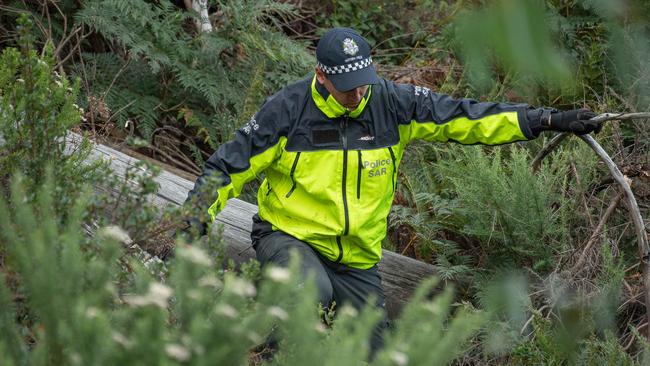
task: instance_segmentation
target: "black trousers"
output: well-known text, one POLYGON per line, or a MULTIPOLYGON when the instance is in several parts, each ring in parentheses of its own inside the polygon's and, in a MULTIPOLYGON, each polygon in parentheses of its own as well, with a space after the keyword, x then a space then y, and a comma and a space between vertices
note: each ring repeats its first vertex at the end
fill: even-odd
POLYGON ((251 236, 257 259, 263 267, 269 264, 285 267, 289 264, 291 251, 297 252, 301 259, 300 273, 306 281, 309 275, 314 277, 318 291, 318 301, 325 307, 329 307, 333 301, 339 306, 347 303, 359 311, 365 306, 371 296, 374 296, 375 301, 374 305, 383 312, 383 318, 378 325, 374 328, 370 342, 371 359, 383 343, 383 333, 388 324, 385 306, 385 296, 381 284, 381 279, 376 265, 369 269, 364 270, 350 267, 346 265, 330 261, 315 250, 308 244, 280 231, 273 231, 272 226, 255 215, 253 219, 253 227, 251 236))

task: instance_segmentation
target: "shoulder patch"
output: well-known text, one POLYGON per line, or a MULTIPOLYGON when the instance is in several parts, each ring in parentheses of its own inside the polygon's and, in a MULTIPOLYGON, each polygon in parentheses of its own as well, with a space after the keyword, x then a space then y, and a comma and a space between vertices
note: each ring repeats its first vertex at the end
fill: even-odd
POLYGON ((250 135, 251 131, 255 131, 259 129, 259 125, 253 116, 241 129, 242 131, 243 132, 248 135, 249 133, 250 135))

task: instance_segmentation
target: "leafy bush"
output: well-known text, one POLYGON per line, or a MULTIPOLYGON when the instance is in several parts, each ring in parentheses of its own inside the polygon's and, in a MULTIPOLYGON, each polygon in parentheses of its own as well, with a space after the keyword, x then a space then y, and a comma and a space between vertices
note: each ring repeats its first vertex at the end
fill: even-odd
MULTIPOLYGON (((327 365, 358 365, 366 359, 369 333, 379 316, 371 308, 359 314, 350 308, 340 308, 331 332, 322 325, 314 301, 315 288, 310 282, 305 286, 299 285, 304 281, 296 276, 297 262, 290 269, 268 268, 259 287, 231 272, 221 270, 199 243, 194 246, 180 245, 166 282, 157 281, 143 265, 133 258, 123 254, 122 243, 129 241, 127 234, 117 227, 104 227, 91 236, 84 235, 81 226, 88 198, 85 193, 77 200, 61 226, 51 207, 54 182, 49 178, 39 190, 34 205, 25 204, 11 210, 4 199, 0 199, 0 231, 2 250, 7 253, 4 279, 0 284, 0 310, 1 318, 0 349, 6 350, 3 361, 10 364, 162 364, 247 364, 249 350, 262 343, 275 324, 282 340, 273 365, 302 365, 316 357, 327 365), (19 305, 22 316, 18 318, 11 297, 23 300, 19 305), (6 288, 8 275, 19 279, 12 288, 6 288), (30 334, 26 340, 20 334, 30 334)), ((422 287, 397 324, 396 329, 374 364, 389 365, 407 363, 445 364, 457 357, 465 340, 475 332, 482 322, 483 314, 470 309, 461 310, 450 318, 452 295, 450 291, 431 301, 426 297, 434 283, 422 287), (435 339, 436 348, 427 347, 435 339)), ((12 202, 23 202, 25 195, 21 178, 17 176, 12 185, 12 202)))
POLYGON ((67 182, 66 186, 59 187, 56 192, 56 198, 53 203, 56 209, 63 212, 72 201, 85 181, 98 173, 96 165, 82 165, 91 148, 87 141, 82 141, 74 151, 67 139, 69 129, 81 122, 81 110, 74 103, 79 87, 79 83, 70 83, 65 75, 58 74, 53 68, 52 45, 46 43, 42 58, 33 45, 31 34, 32 25, 27 16, 22 16, 19 21, 21 35, 19 49, 11 48, 4 49, 0 57, 0 146, 0 196, 8 192, 8 177, 13 173, 21 173, 24 177, 25 191, 29 193, 28 200, 32 202, 36 188, 42 184, 46 174, 46 167, 56 165, 57 169, 53 170, 56 179, 67 182))
POLYGON ((610 365, 637 365, 625 351, 618 342, 617 338, 611 332, 607 332, 604 337, 600 338, 577 329, 583 322, 570 324, 574 329, 566 329, 559 325, 553 326, 549 320, 536 315, 533 321, 535 336, 532 340, 522 343, 513 350, 510 365, 529 365, 533 364, 554 365, 563 365, 567 364, 580 365, 595 365, 599 364, 610 365))

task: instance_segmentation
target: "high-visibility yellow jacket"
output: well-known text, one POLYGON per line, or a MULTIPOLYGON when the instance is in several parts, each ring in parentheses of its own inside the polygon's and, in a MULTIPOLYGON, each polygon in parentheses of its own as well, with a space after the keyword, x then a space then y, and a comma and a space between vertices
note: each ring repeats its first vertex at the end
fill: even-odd
POLYGON ((500 144, 535 138, 539 131, 539 121, 529 119, 531 108, 526 104, 484 103, 435 93, 426 88, 381 79, 379 84, 371 85, 356 111, 346 111, 313 76, 284 88, 265 102, 258 113, 237 132, 233 140, 222 145, 206 162, 205 169, 190 193, 190 197, 198 191, 208 175, 219 172, 224 181, 208 211, 213 220, 229 199, 239 195, 244 184, 265 171, 265 178, 258 192, 259 217, 273 225, 274 230, 280 230, 308 243, 329 259, 357 268, 370 268, 381 259, 381 243, 387 232, 387 219, 395 191, 397 172, 406 144, 415 139, 444 142, 452 141, 464 144, 500 144))

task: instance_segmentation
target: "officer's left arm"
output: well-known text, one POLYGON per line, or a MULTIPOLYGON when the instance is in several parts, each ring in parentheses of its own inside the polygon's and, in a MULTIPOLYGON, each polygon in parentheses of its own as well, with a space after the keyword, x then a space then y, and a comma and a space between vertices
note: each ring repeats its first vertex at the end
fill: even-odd
POLYGON ((400 126, 400 134, 408 141, 419 138, 424 140, 445 142, 452 141, 464 144, 486 144, 491 145, 502 144, 522 140, 528 140, 536 138, 541 130, 538 113, 529 113, 536 110, 525 104, 485 102, 480 102, 470 99, 457 99, 447 95, 435 93, 426 88, 407 84, 391 84, 395 89, 395 104, 400 126))

